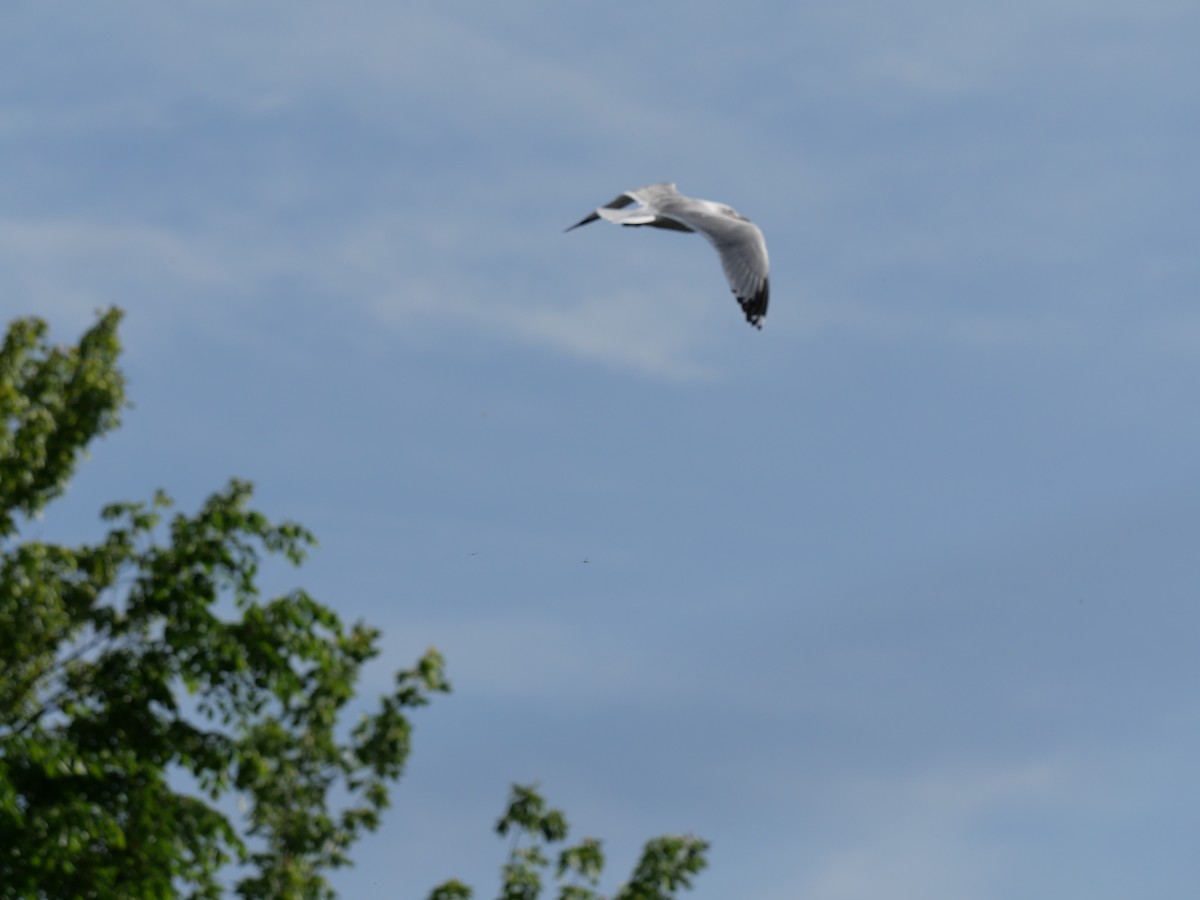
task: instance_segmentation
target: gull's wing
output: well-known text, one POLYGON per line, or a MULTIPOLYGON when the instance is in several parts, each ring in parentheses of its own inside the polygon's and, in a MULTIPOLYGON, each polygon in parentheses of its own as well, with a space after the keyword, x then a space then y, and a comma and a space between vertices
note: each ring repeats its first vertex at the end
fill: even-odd
POLYGON ((767 311, 769 296, 769 265, 765 241, 761 231, 758 227, 747 221, 739 226, 736 234, 719 240, 710 234, 706 234, 718 251, 728 284, 735 295, 749 323, 760 330, 767 311))
POLYGON ((636 198, 630 193, 623 193, 609 203, 593 212, 588 215, 575 224, 564 230, 568 232, 598 219, 603 215, 605 211, 619 210, 635 202, 636 198))
POLYGON ((760 229, 753 223, 728 208, 712 202, 685 198, 685 203, 667 205, 666 213, 704 236, 718 252, 728 284, 735 295, 749 323, 760 330, 767 311, 769 296, 769 263, 765 239, 760 229))
POLYGON ((660 183, 624 192, 612 201, 596 210, 564 231, 569 231, 602 218, 615 224, 630 226, 648 226, 688 232, 694 229, 674 219, 660 214, 660 206, 676 198, 684 199, 671 183, 660 183), (626 208, 635 202, 640 205, 633 209, 626 208))

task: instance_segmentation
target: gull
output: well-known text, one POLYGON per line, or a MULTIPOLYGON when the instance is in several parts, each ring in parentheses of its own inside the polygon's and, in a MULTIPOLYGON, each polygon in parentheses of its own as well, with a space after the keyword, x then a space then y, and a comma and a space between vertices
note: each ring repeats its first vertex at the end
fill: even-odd
POLYGON ((769 291, 768 258, 765 240, 760 229, 729 206, 718 202, 688 197, 678 192, 674 183, 657 183, 625 192, 565 230, 569 231, 602 218, 612 223, 627 226, 647 226, 686 232, 699 232, 712 244, 719 254, 727 281, 750 324, 760 330, 767 311, 769 291), (640 204, 632 209, 626 208, 635 203, 640 204))

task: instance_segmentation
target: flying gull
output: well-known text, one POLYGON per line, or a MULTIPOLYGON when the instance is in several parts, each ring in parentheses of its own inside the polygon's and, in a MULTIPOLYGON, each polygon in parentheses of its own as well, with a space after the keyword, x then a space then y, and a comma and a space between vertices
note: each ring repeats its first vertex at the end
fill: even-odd
POLYGON ((565 230, 569 231, 599 219, 626 226, 648 226, 686 232, 699 232, 712 244, 719 254, 726 278, 749 323, 760 330, 767 311, 769 291, 768 259, 765 241, 761 229, 726 204, 681 195, 672 183, 658 183, 625 192, 565 230), (640 204, 632 209, 626 208, 635 203, 640 204))

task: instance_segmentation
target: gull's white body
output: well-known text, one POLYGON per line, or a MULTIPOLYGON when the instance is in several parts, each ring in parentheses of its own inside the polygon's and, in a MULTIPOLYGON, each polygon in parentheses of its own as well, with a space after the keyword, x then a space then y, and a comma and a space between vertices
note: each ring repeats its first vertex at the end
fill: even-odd
POLYGON ((769 291, 769 266, 765 240, 760 229, 727 205, 680 194, 673 183, 659 183, 625 192, 566 230, 570 230, 599 219, 626 226, 648 226, 702 234, 717 250, 728 282, 750 324, 760 329, 767 310, 769 291))

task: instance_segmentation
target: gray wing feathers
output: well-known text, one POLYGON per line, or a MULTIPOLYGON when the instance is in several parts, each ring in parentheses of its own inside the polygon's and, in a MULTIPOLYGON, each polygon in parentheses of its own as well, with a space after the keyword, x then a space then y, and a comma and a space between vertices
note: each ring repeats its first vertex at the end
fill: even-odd
POLYGON ((701 219, 685 219, 689 224, 706 237, 718 252, 729 287, 736 297, 749 323, 760 330, 767 310, 769 295, 769 263, 765 240, 759 228, 747 220, 704 215, 701 219))
POLYGON ((726 277, 731 289, 737 298, 749 323, 760 329, 767 310, 769 294, 768 263, 765 242, 758 228, 747 223, 748 227, 753 233, 737 243, 720 243, 714 240, 714 245, 719 252, 726 277))
POLYGON ((667 183, 663 182, 650 185, 626 192, 640 202, 648 206, 655 207, 675 199, 683 200, 687 199, 677 191, 674 183, 667 183))

